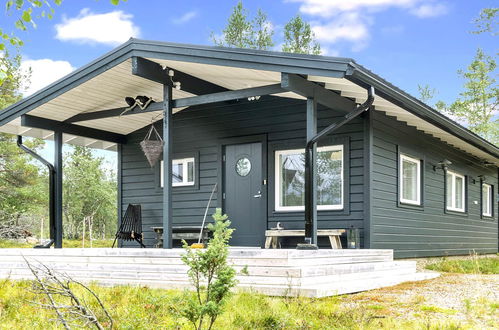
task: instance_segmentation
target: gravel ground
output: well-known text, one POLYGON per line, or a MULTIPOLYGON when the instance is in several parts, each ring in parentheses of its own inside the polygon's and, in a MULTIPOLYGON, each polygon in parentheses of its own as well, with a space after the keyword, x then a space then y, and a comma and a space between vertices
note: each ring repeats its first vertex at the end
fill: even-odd
MULTIPOLYGON (((343 303, 359 306, 367 306, 379 313, 402 319, 427 319, 429 324, 452 322, 464 328, 481 329, 499 329, 499 275, 455 274, 444 273, 439 277, 431 280, 405 283, 395 286, 352 295, 343 296, 343 303)), ((425 265, 439 259, 418 259, 418 269, 423 270, 425 265)))

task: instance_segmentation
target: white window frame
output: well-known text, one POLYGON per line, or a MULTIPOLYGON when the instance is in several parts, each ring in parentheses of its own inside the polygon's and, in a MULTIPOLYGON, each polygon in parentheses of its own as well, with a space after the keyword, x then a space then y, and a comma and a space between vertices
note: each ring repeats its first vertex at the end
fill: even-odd
POLYGON ((492 217, 493 197, 492 191, 493 193, 492 185, 486 183, 482 183, 481 196, 482 194, 481 200, 482 204, 481 206, 481 210, 482 216, 491 217, 492 217), (483 212, 483 206, 485 202, 484 200, 484 196, 483 189, 485 186, 487 189, 487 212, 483 212))
MULTIPOLYGON (((195 185, 195 158, 193 157, 187 157, 189 158, 176 159, 172 160, 172 166, 175 165, 181 164, 183 165, 182 169, 183 173, 183 181, 181 182, 172 182, 172 187, 191 186, 195 185), (188 181, 188 165, 189 161, 193 163, 193 169, 194 173, 193 174, 192 181, 188 181)), ((164 164, 163 160, 161 160, 160 165, 160 187, 164 187, 164 179, 163 174, 164 168, 164 164)))
MULTIPOLYGON (((280 169, 280 164, 279 160, 281 155, 297 154, 301 153, 302 154, 306 153, 304 149, 290 149, 288 150, 275 150, 275 155, 275 211, 279 212, 300 211, 304 211, 305 207, 303 206, 281 206, 280 189, 281 182, 280 169)), ((317 210, 342 210, 344 207, 344 202, 345 198, 344 193, 344 187, 345 183, 344 176, 344 150, 343 145, 333 145, 329 146, 317 147, 317 152, 328 151, 342 151, 341 170, 341 178, 342 182, 341 187, 341 197, 342 203, 337 205, 317 205, 317 210)))
POLYGON ((416 158, 410 157, 404 154, 400 154, 399 157, 399 199, 400 203, 415 205, 421 205, 421 160, 416 158), (417 189, 416 194, 417 195, 416 200, 412 200, 403 198, 403 190, 404 186, 403 173, 403 161, 407 161, 416 164, 417 166, 416 189, 417 189))
MULTIPOLYGON (((452 177, 452 181, 451 192, 447 191, 447 188, 446 190, 446 194, 451 193, 451 199, 452 205, 446 205, 446 209, 449 211, 461 212, 464 213, 466 209, 466 199, 467 201, 466 188, 467 184, 466 183, 466 178, 464 175, 448 170, 446 172, 446 181, 447 179, 447 175, 451 175, 452 177), (463 200, 463 204, 462 208, 459 208, 455 206, 456 196, 456 178, 462 178, 463 182, 462 192, 463 200)), ((446 195, 445 199, 447 202, 447 195, 446 195)))

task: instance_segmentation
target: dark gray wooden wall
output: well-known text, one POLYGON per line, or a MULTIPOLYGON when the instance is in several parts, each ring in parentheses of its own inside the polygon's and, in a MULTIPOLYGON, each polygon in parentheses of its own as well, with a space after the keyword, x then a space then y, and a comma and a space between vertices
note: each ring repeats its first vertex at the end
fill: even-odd
MULTIPOLYGON (((234 103, 190 108, 175 114, 173 120, 174 134, 173 148, 174 154, 199 153, 199 187, 189 188, 174 188, 173 203, 174 224, 200 224, 212 188, 221 172, 221 139, 254 135, 266 135, 268 152, 268 228, 273 227, 278 220, 287 228, 304 228, 303 212, 275 213, 274 208, 273 150, 277 149, 304 148, 305 142, 305 118, 306 106, 304 101, 271 97, 262 97, 259 101, 234 103)), ((143 223, 146 245, 150 247, 155 243, 150 226, 161 226, 162 202, 162 190, 158 188, 158 170, 150 168, 139 146, 148 128, 145 128, 129 135, 127 144, 122 146, 121 166, 122 170, 122 207, 124 212, 128 203, 141 203, 143 211, 143 223)), ((328 141, 332 143, 345 143, 348 147, 347 154, 350 165, 347 171, 348 192, 346 209, 342 211, 319 211, 319 228, 347 228, 353 225, 362 229, 364 214, 363 172, 364 144, 363 121, 359 118, 344 127, 328 141)), ((319 109, 319 127, 324 127, 339 118, 339 114, 333 110, 319 109)), ((221 201, 215 199, 214 206, 221 201)), ((161 131, 160 122, 156 127, 161 131)))
POLYGON ((475 159, 462 152, 383 113, 375 111, 372 115, 372 131, 371 212, 371 248, 394 248, 396 257, 412 257, 468 254, 472 250, 481 253, 497 253, 498 243, 497 200, 493 200, 495 219, 481 218, 479 175, 485 175, 487 183, 493 184, 495 194, 497 194, 497 168, 483 166, 475 159), (424 206, 420 208, 401 207, 397 203, 398 197, 397 154, 399 147, 402 151, 411 153, 424 160, 424 189, 423 198, 424 206), (450 214, 444 211, 444 174, 442 170, 433 171, 433 165, 444 159, 448 159, 453 163, 449 168, 467 176, 468 182, 467 214, 463 215, 450 214))

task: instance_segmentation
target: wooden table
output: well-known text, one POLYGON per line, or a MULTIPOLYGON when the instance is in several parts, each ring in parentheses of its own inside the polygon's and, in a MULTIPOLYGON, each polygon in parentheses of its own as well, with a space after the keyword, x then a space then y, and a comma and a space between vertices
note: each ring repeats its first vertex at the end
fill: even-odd
MULTIPOLYGON (((268 249, 272 245, 273 248, 277 248, 278 244, 279 237, 305 237, 305 230, 297 230, 275 229, 271 230, 266 230, 265 233, 266 239, 265 244, 265 248, 268 249)), ((347 231, 343 229, 331 229, 329 230, 317 230, 317 236, 328 236, 329 238, 332 249, 342 249, 340 238, 341 235, 347 231)))
MULTIPOLYGON (((172 240, 198 240, 201 229, 201 226, 172 226, 172 240)), ((156 234, 156 242, 155 247, 159 248, 163 247, 163 227, 151 227, 156 234)), ((203 244, 209 237, 209 231, 205 226, 202 237, 203 244)))

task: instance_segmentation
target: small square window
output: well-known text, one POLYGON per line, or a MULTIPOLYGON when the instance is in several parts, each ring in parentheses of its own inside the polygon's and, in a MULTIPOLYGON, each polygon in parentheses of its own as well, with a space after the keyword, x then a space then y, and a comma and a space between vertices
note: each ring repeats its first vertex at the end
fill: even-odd
MULTIPOLYGON (((195 159, 191 157, 192 158, 174 159, 172 162, 172 187, 185 186, 191 186, 195 184, 194 179, 195 175, 194 171, 195 167, 195 159)), ((160 186, 162 187, 164 186, 163 169, 164 164, 162 160, 160 163, 160 186)))
POLYGON ((407 156, 403 154, 400 154, 399 167, 400 171, 399 176, 399 199, 401 203, 416 205, 421 205, 421 160, 407 156))
POLYGON ((493 197, 493 191, 492 186, 488 184, 482 183, 482 216, 492 217, 493 197))
POLYGON ((450 211, 465 212, 466 190, 466 183, 465 176, 451 171, 446 171, 446 209, 450 211))

